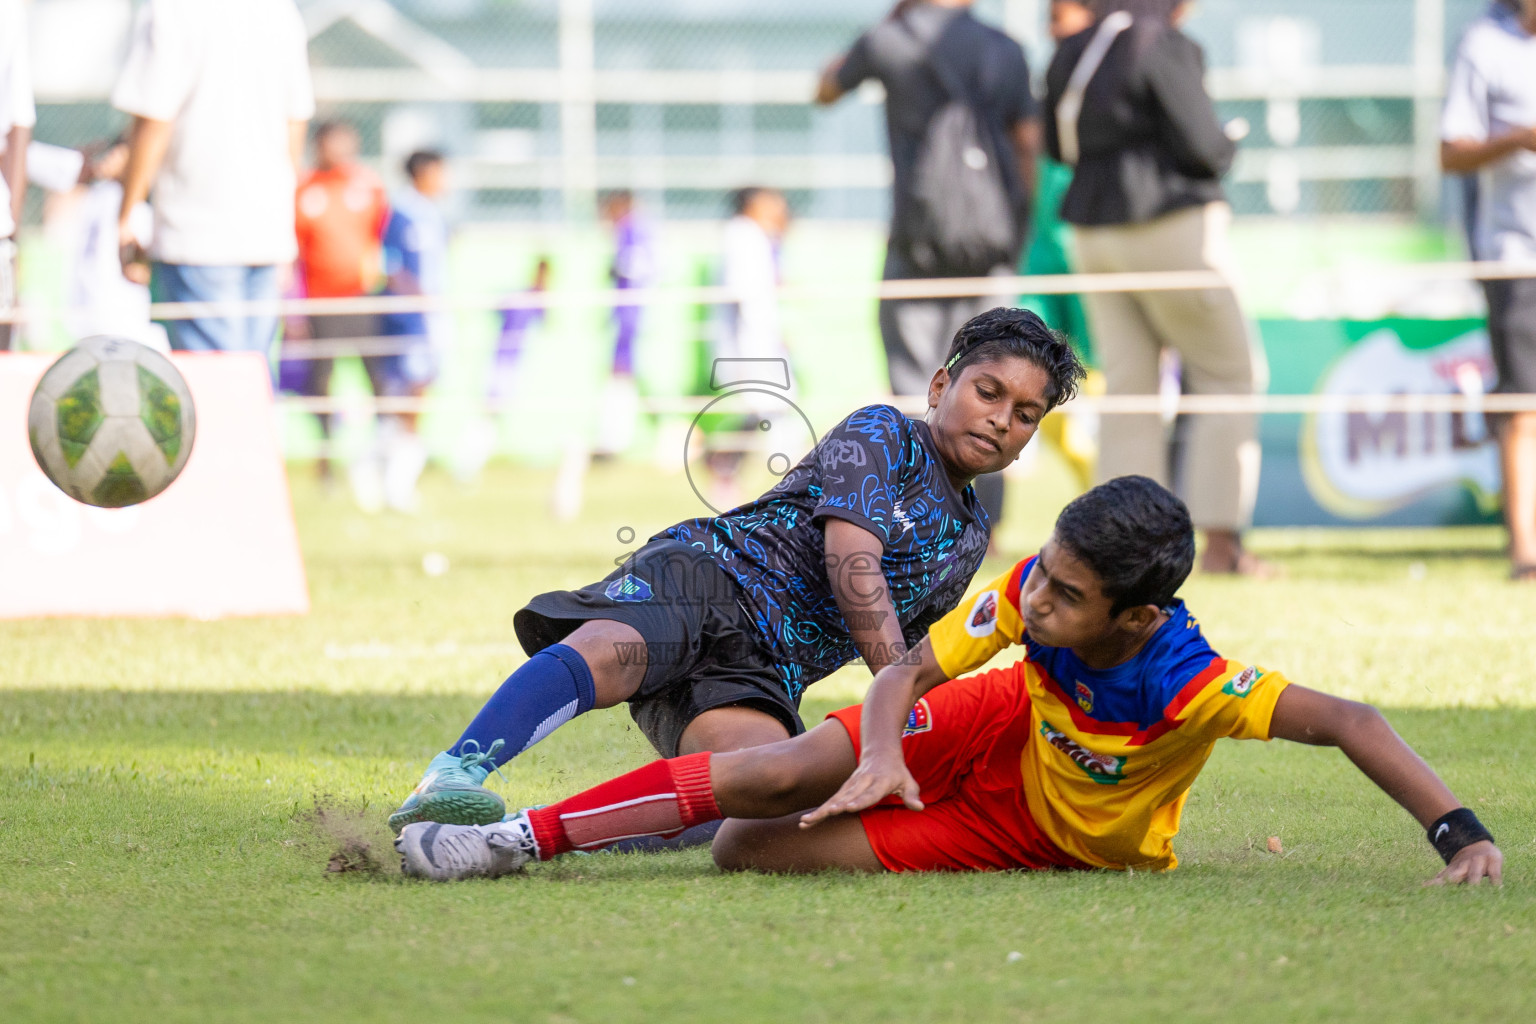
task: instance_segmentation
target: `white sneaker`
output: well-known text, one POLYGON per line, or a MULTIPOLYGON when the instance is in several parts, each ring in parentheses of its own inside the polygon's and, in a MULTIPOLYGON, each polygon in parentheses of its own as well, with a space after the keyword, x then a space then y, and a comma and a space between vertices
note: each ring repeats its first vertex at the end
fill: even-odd
POLYGON ((597 455, 614 456, 627 451, 634 442, 639 416, 640 398, 634 378, 627 376, 611 377, 604 387, 599 401, 594 449, 597 455))
POLYGON ((478 877, 494 878, 520 871, 539 856, 527 814, 520 812, 508 820, 488 825, 463 826, 430 822, 418 822, 405 826, 394 845, 402 858, 402 872, 408 876, 437 881, 448 881, 478 877))
POLYGON ((428 460, 427 448, 418 436, 402 430, 391 438, 386 448, 382 478, 385 503, 392 510, 408 514, 417 514, 421 505, 416 487, 428 460))
POLYGON ((384 484, 380 453, 372 447, 349 466, 348 475, 354 499, 359 509, 370 516, 382 511, 385 505, 384 484))

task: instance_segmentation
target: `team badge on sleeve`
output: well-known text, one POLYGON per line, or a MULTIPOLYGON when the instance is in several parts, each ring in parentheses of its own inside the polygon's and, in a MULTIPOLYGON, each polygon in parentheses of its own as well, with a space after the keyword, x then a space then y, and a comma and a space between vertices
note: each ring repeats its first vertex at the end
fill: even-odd
POLYGON ((987 590, 978 595, 966 620, 966 630, 969 635, 976 638, 988 637, 995 632, 998 615, 998 592, 994 590, 987 590))
POLYGON ((1249 695, 1253 686, 1264 674, 1257 668, 1250 666, 1245 668, 1238 674, 1230 679, 1222 688, 1223 693, 1240 698, 1244 698, 1249 695))
POLYGON ((930 708, 925 698, 919 700, 909 714, 906 725, 902 734, 903 738, 932 730, 933 724, 930 708))
POLYGON ((610 582, 604 590, 608 599, 618 602, 642 602, 650 600, 654 595, 650 583, 631 573, 610 582))

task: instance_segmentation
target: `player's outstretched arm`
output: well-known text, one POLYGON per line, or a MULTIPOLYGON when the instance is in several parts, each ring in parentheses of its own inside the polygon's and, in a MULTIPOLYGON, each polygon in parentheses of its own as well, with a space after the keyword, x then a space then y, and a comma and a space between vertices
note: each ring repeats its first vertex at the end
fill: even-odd
POLYGON ((1449 862, 1430 884, 1479 884, 1485 877, 1496 885, 1501 884, 1503 856, 1488 834, 1430 767, 1395 732, 1376 708, 1291 684, 1278 698, 1271 721, 1271 736, 1302 743, 1338 747, 1366 775, 1410 813, 1429 833, 1430 840, 1449 862))
POLYGON ((899 795, 911 810, 923 810, 918 785, 906 767, 900 739, 907 717, 919 698, 949 677, 936 660, 926 636, 905 658, 884 668, 875 678, 862 707, 860 729, 862 746, 858 766, 833 796, 801 819, 802 827, 810 827, 829 817, 862 811, 894 793, 899 795))

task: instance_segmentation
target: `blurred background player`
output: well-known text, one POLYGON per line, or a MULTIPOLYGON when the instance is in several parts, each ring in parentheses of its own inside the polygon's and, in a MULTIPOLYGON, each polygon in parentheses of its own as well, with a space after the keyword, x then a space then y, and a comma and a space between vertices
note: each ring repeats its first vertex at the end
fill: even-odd
MULTIPOLYGON (((1048 70, 1046 136, 1051 156, 1075 169, 1062 204, 1062 217, 1073 225, 1080 272, 1210 270, 1232 279, 1235 267, 1227 231, 1231 216, 1220 179, 1232 166, 1236 147, 1225 133, 1203 84, 1204 51, 1177 27, 1190 9, 1184 0, 1101 0, 1094 28, 1063 41, 1048 70)), ((1184 391, 1195 394, 1248 395, 1265 390, 1266 360, 1231 284, 1220 288, 1194 291, 1090 294, 1086 301, 1099 361, 1111 395, 1158 395, 1166 351, 1178 353, 1184 391)), ((1240 536, 1251 521, 1261 464, 1256 415, 1246 414, 1201 415, 1180 424, 1182 466, 1173 466, 1172 443, 1161 419, 1154 414, 1105 416, 1102 424, 1097 478, 1141 474, 1170 486, 1176 477, 1206 541, 1200 567, 1210 573, 1267 574, 1267 565, 1244 550, 1240 536)))
MULTIPOLYGON (((533 332, 547 319, 546 307, 529 305, 512 307, 501 311, 501 325, 493 358, 490 391, 491 397, 504 401, 512 399, 517 392, 521 365, 533 332)), ((536 263, 531 281, 524 294, 540 296, 548 292, 551 275, 551 263, 547 257, 540 257, 536 263)))
MULTIPOLYGON (((21 215, 26 186, 26 150, 36 118, 30 72, 26 10, 21 0, 0 0, 0 148, 0 250, 0 316, 12 312, 17 304, 17 250, 15 238, 21 215)), ((11 348, 15 325, 5 320, 0 325, 0 352, 11 348)))
MULTIPOLYGON (((830 105, 871 78, 884 85, 889 151, 894 170, 893 201, 884 279, 1013 275, 1018 264, 1027 229, 1040 132, 1027 62, 1017 41, 971 16, 972 0, 900 0, 885 19, 867 31, 823 72, 815 100, 830 105), (954 120, 939 116, 952 105, 965 105, 977 126, 976 137, 945 131, 954 120), (964 168, 947 161, 945 153, 963 147, 964 168), (978 214, 997 208, 1003 215, 978 214)), ((985 297, 880 301, 879 323, 893 395, 921 395, 958 327, 996 301, 985 297)), ((1003 479, 999 476, 977 481, 977 492, 995 525, 1002 523, 1003 479)))
MULTIPOLYGON (((1046 275, 1069 274, 1073 271, 1071 226, 1061 218, 1061 203, 1072 179, 1072 168, 1042 153, 1038 158, 1031 233, 1020 272, 1026 275, 1046 275)), ((1020 307, 1035 310, 1052 328, 1065 332, 1087 364, 1092 364, 1092 347, 1081 299, 1071 294, 1021 296, 1020 307)), ((1050 6, 1049 32, 1057 44, 1093 26, 1095 16, 1087 0, 1053 0, 1050 6)))
MULTIPOLYGON (((378 176, 358 162, 359 139, 353 126, 336 120, 319 124, 314 135, 315 164, 298 185, 295 202, 298 249, 297 278, 307 298, 358 298, 376 293, 382 282, 381 239, 390 212, 384 188, 378 176)), ((310 315, 303 327, 315 342, 370 341, 380 335, 380 317, 374 313, 310 315)), ((375 511, 383 505, 383 481, 376 459, 364 457, 353 463, 351 475, 355 498, 365 510, 375 511)), ((321 398, 329 394, 336 345, 309 362, 304 394, 321 398)), ((365 355, 362 359, 375 395, 387 394, 388 357, 365 355)), ((318 415, 322 437, 328 444, 331 432, 331 414, 318 415)), ((323 480, 330 477, 330 457, 323 455, 318 468, 323 480)))
MULTIPOLYGON (((735 300, 719 307, 714 334, 713 355, 716 367, 728 368, 730 364, 718 360, 775 360, 783 365, 787 384, 792 385, 788 370, 789 354, 782 337, 778 292, 781 281, 781 245, 791 217, 786 196, 774 189, 752 186, 737 191, 733 197, 732 214, 723 231, 720 284, 734 294, 735 300)), ((742 496, 737 478, 745 452, 738 450, 709 451, 705 461, 713 479, 711 493, 718 508, 737 506, 742 496)), ((781 402, 766 400, 752 404, 745 419, 730 417, 737 437, 766 438, 767 431, 753 428, 779 414, 785 408, 781 402)), ((714 387, 725 387, 731 382, 712 373, 714 387)))
MULTIPOLYGON (((543 306, 513 306, 500 311, 501 323, 490 364, 486 394, 491 407, 488 414, 473 420, 462 438, 451 469, 461 482, 469 482, 476 478, 495 452, 498 439, 501 416, 518 397, 523 386, 522 363, 534 336, 546 319, 547 311, 543 306)), ((536 262, 531 282, 523 294, 537 297, 548 292, 552 266, 548 258, 540 257, 536 262)))
MULTIPOLYGON (((1072 180, 1072 168, 1041 152, 1037 161, 1037 175, 1029 242, 1019 271, 1023 275, 1062 275, 1074 272, 1072 228, 1061 216, 1061 202, 1072 180)), ((1086 394, 1100 394, 1102 386, 1082 298, 1076 294, 1021 295, 1018 306, 1034 311, 1055 329, 1063 332, 1091 371, 1083 389, 1086 394)), ((1069 466, 1080 489, 1092 486, 1098 443, 1084 417, 1064 411, 1049 417, 1041 426, 1041 434, 1056 447, 1069 466)), ((1049 11, 1049 33, 1057 44, 1093 26, 1095 16, 1087 0, 1052 0, 1049 11)))
MULTIPOLYGON (((1478 260, 1529 261, 1536 258, 1536 0, 1495 0, 1486 13, 1469 27, 1461 41, 1449 81, 1441 125, 1441 164, 1447 171, 1477 176, 1475 215, 1471 221, 1472 255, 1478 260)), ((1490 339, 1500 393, 1536 394, 1536 278, 1484 281, 1490 339)), ((1504 478, 1505 514, 1509 532, 1513 579, 1536 582, 1536 412, 1502 416, 1498 427, 1504 478)))
MULTIPOLYGON (((112 106, 132 116, 118 230, 124 266, 152 259, 152 294, 160 302, 277 301, 280 289, 279 268, 295 259, 293 192, 307 124, 314 111, 305 29, 293 0, 149 0, 139 8, 124 69, 112 94, 112 106), (155 236, 148 252, 134 231, 135 212, 154 189, 155 236)), ((277 316, 266 314, 168 320, 172 348, 180 350, 254 351, 267 355, 277 333, 277 316)))
MULTIPOLYGON (((612 315, 615 338, 610 378, 602 391, 594 449, 597 456, 613 456, 629 448, 633 441, 638 414, 638 392, 635 382, 635 348, 643 319, 643 307, 638 305, 614 305, 612 315)), ((627 290, 645 288, 655 284, 656 262, 654 231, 637 209, 633 193, 626 189, 608 193, 601 204, 602 216, 612 231, 614 254, 610 269, 610 279, 614 289, 627 290)))
MULTIPOLYGON (((68 258, 69 274, 66 286, 65 325, 75 339, 107 334, 130 338, 163 351, 170 346, 165 327, 150 320, 149 268, 137 263, 124 268, 118 249, 118 227, 122 193, 122 177, 126 169, 129 149, 125 138, 119 137, 87 148, 83 154, 80 191, 68 258)), ((153 215, 148 203, 141 203, 131 212, 130 225, 136 238, 152 245, 153 215)))
MULTIPOLYGON (((403 166, 410 184, 394 197, 381 244, 388 295, 438 297, 447 295, 449 228, 439 203, 447 188, 446 166, 441 152, 423 150, 411 154, 403 166)), ((384 363, 385 389, 389 395, 420 398, 436 376, 451 345, 452 314, 445 310, 384 313, 381 319, 382 334, 404 348, 386 358, 384 363)), ((380 417, 377 448, 371 456, 380 461, 385 505, 399 511, 415 511, 418 505, 416 486, 428 456, 418 431, 418 414, 408 413, 380 417)))

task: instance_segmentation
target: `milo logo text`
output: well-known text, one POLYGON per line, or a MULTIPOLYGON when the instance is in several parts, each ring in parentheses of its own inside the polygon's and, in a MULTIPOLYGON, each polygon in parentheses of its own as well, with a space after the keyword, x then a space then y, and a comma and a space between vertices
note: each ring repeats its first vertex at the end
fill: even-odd
POLYGON ((1125 758, 1090 751, 1054 728, 1049 722, 1042 721, 1040 732, 1047 741, 1067 756, 1095 782, 1107 785, 1117 784, 1123 777, 1125 758))

